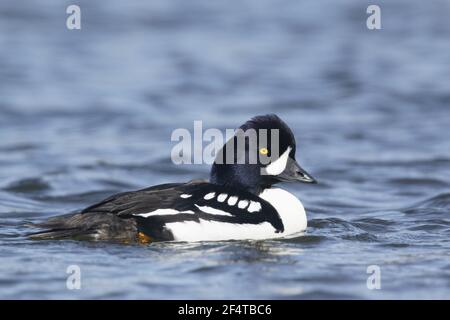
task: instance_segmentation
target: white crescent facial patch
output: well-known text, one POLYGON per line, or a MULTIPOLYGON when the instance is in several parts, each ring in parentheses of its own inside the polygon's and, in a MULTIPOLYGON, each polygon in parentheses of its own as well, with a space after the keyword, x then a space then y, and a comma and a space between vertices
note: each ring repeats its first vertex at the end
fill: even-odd
POLYGON ((276 160, 268 165, 265 169, 266 173, 270 175, 278 175, 282 173, 285 170, 289 156, 289 154, 292 149, 291 147, 288 147, 284 153, 276 160))

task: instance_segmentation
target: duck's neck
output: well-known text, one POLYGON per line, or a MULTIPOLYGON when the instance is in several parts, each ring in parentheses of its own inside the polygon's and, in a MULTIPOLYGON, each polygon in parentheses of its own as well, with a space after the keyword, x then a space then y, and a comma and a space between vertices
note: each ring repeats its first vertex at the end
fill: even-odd
POLYGON ((251 171, 256 170, 260 170, 256 167, 250 167, 246 165, 222 165, 214 164, 211 171, 210 176, 210 182, 214 184, 221 185, 229 187, 241 189, 252 193, 258 196, 265 189, 271 186, 264 185, 261 180, 260 175, 251 171))
POLYGON ((258 196, 259 195, 266 189, 265 187, 257 185, 258 186, 252 186, 248 184, 244 183, 239 183, 235 181, 224 181, 213 178, 210 178, 210 183, 217 184, 215 185, 220 185, 233 188, 234 189, 238 189, 246 191, 258 196))

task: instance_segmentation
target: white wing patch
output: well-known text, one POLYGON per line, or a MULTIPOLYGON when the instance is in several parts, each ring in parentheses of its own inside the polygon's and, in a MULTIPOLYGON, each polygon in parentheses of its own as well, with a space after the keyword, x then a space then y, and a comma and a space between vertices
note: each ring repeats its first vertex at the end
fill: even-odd
POLYGON ((190 194, 181 194, 180 197, 184 199, 192 197, 192 195, 190 194))
POLYGON ((266 172, 270 175, 278 175, 282 173, 285 169, 286 167, 289 154, 292 149, 291 147, 288 147, 284 153, 276 160, 268 165, 265 169, 266 172))
POLYGON ((250 205, 247 210, 250 212, 259 212, 261 209, 261 204, 259 202, 251 201, 250 200, 250 205))
POLYGON ((214 208, 207 206, 200 206, 196 204, 196 208, 197 207, 202 211, 209 214, 217 215, 228 216, 232 216, 232 215, 226 212, 219 209, 214 208))
POLYGON ((224 202, 228 196, 228 194, 224 193, 220 194, 219 194, 217 198, 217 201, 222 202, 224 202))
POLYGON ((228 200, 228 205, 233 206, 237 203, 238 199, 239 198, 235 196, 231 196, 228 200))
POLYGON ((211 192, 211 193, 206 194, 204 197, 205 200, 209 200, 215 197, 215 192, 211 192))
POLYGON ((242 209, 246 208, 249 204, 249 201, 247 200, 240 200, 238 204, 238 208, 242 209))
POLYGON ((195 213, 191 210, 184 211, 180 211, 173 209, 158 209, 156 210, 151 212, 138 214, 132 214, 135 216, 147 217, 151 216, 162 215, 168 215, 183 214, 181 213, 188 214, 193 214, 195 213))

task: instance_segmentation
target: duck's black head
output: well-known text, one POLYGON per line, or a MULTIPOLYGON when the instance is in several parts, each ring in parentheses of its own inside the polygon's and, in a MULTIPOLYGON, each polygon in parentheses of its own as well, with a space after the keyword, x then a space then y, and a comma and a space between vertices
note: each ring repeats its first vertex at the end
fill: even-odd
POLYGON ((294 135, 285 122, 275 115, 264 115, 255 117, 245 123, 237 130, 235 134, 222 148, 219 152, 212 167, 210 179, 212 183, 241 188, 257 194, 276 183, 284 181, 293 181, 311 183, 316 183, 315 179, 303 170, 295 160, 296 146, 294 135))

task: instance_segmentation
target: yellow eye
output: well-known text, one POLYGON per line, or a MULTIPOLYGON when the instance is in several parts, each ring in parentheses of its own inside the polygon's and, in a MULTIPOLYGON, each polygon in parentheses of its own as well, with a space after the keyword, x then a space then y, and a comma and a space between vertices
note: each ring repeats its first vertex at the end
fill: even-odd
POLYGON ((269 151, 268 150, 267 148, 260 148, 259 150, 260 154, 265 155, 267 155, 269 151))

